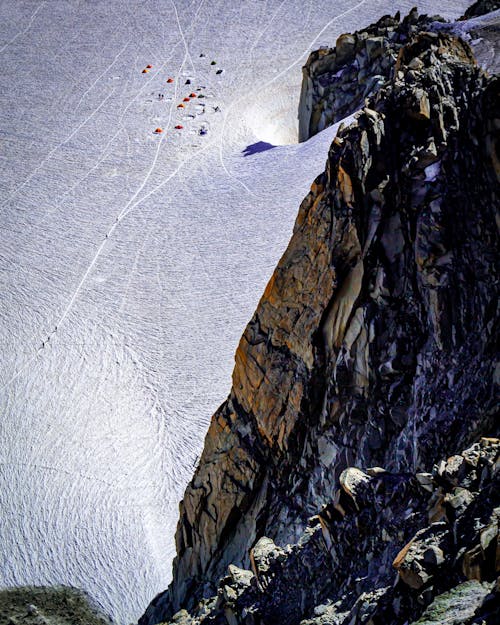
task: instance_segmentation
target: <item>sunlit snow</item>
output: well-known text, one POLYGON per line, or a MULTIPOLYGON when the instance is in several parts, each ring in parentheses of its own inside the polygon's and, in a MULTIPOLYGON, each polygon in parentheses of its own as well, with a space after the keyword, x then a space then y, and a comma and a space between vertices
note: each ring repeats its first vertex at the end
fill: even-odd
POLYGON ((305 144, 297 145, 297 109, 303 64, 309 51, 398 8, 406 13, 415 3, 451 18, 461 14, 469 1, 420 2, 283 0, 256 1, 202 0, 187 1, 53 0, 42 2, 0 2, 0 227, 0 330, 2 358, 0 368, 0 585, 65 583, 85 588, 121 624, 137 619, 153 596, 168 585, 179 500, 193 470, 210 416, 229 391, 235 346, 289 238, 300 201, 323 166, 334 129, 329 129, 305 144), (191 91, 203 96, 176 108, 191 91))

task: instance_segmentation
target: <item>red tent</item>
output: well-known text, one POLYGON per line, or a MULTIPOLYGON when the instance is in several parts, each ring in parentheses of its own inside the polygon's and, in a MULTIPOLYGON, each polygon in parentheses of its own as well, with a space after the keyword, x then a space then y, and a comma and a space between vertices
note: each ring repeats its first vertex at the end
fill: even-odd
POLYGON ((150 64, 149 63, 146 67, 147 69, 151 69, 153 66, 150 64))
POLYGON ((180 103, 177 107, 178 108, 185 108, 184 104, 180 103))
POLYGON ((173 83, 174 81, 174 79, 172 78, 168 78, 167 81, 167 83, 173 83))
POLYGON ((183 129, 183 126, 181 125, 177 125, 176 124, 175 129, 183 129))
POLYGON ((163 132, 162 128, 158 127, 159 128, 156 128, 154 132, 158 134, 162 133, 163 132))

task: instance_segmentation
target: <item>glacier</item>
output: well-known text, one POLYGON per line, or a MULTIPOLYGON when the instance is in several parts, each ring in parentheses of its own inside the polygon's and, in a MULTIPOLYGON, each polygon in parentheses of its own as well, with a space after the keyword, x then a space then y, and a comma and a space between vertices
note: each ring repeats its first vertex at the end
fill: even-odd
POLYGON ((169 582, 178 502, 196 464, 210 416, 228 393, 236 344, 290 236, 299 204, 324 163, 336 126, 302 144, 297 144, 297 112, 302 66, 311 50, 333 44, 338 34, 367 25, 387 13, 414 7, 452 19, 462 14, 470 1, 444 0, 438 6, 429 1, 342 0, 326 3, 293 0, 248 2, 221 0, 68 1, 34 2, 0 2, 0 207, 0 350, 0 586, 60 583, 84 588, 117 623, 131 623, 169 582), (192 91, 205 96, 176 107, 192 91))

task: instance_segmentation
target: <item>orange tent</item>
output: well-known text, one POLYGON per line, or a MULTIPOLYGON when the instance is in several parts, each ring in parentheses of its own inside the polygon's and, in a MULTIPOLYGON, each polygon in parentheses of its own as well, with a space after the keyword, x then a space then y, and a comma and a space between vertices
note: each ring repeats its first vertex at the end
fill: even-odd
POLYGON ((160 127, 156 128, 154 132, 158 134, 162 133, 163 132, 162 128, 158 128, 160 127))
POLYGON ((143 68, 142 73, 147 73, 150 71, 148 69, 144 69, 143 68))
POLYGON ((190 98, 188 97, 186 97, 182 100, 185 102, 189 102, 190 100, 190 98))
POLYGON ((198 96, 194 93, 191 93, 189 97, 191 98, 195 98, 198 96))
POLYGON ((183 126, 181 125, 177 125, 176 124, 175 129, 183 129, 183 126))
POLYGON ((172 78, 168 78, 167 81, 167 83, 173 83, 174 81, 174 79, 172 78))
POLYGON ((149 63, 146 67, 147 69, 151 69, 153 66, 150 64, 149 63))
POLYGON ((180 103, 177 107, 178 108, 185 108, 184 104, 180 103))

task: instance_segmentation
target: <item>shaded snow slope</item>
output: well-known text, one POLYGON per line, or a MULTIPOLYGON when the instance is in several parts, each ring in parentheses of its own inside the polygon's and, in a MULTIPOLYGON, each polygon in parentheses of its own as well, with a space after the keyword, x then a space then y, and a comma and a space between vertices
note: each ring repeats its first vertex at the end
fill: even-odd
MULTIPOLYGON (((296 114, 303 63, 309 51, 398 8, 407 12, 415 2, 344 1, 325 4, 302 0, 232 3, 225 1, 76 2, 0 3, 0 239, 0 349, 3 357, 0 366, 0 585, 64 583, 83 587, 121 624, 136 618, 169 580, 177 503, 192 472, 210 415, 228 393, 235 346, 286 243, 300 202, 316 174, 322 170, 333 128, 303 145, 288 145, 296 142, 296 114), (203 85, 203 98, 176 109, 182 98, 203 85), (263 151, 249 147, 262 142, 281 146, 263 151)), ((460 15, 469 2, 442 1, 438 11, 447 18, 460 15)), ((432 2, 419 2, 420 7, 435 11, 432 2)))

